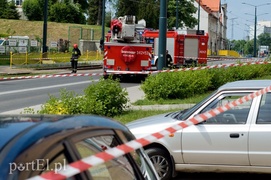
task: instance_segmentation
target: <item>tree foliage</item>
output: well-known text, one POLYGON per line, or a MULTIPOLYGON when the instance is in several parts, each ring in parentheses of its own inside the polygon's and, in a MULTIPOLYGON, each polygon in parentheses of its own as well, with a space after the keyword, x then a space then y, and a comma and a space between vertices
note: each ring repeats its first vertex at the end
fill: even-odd
POLYGON ((85 18, 78 5, 79 4, 63 3, 57 2, 50 7, 49 16, 49 20, 54 22, 69 23, 75 23, 82 24, 86 23, 85 18))
POLYGON ((25 15, 28 19, 28 20, 33 21, 41 21, 43 18, 43 9, 44 3, 40 0, 24 0, 22 7, 23 11, 25 15))
POLYGON ((254 47, 253 49, 254 45, 253 46, 254 41, 252 40, 248 41, 247 41, 244 47, 244 54, 253 54, 253 51, 254 47))
POLYGON ((149 28, 153 28, 158 29, 159 25, 159 10, 160 12, 159 6, 159 2, 155 0, 143 0, 141 1, 140 2, 138 6, 140 6, 139 7, 137 16, 138 20, 143 19, 146 21, 146 26, 149 28))
POLYGON ((171 28, 176 26, 176 10, 178 10, 178 27, 182 27, 181 28, 185 26, 191 28, 193 28, 197 23, 197 19, 192 15, 196 13, 197 9, 194 5, 194 0, 177 0, 178 2, 178 7, 176 4, 176 0, 169 0, 168 3, 168 9, 167 13, 168 21, 168 28, 171 28))
MULTIPOLYGON (((74 23, 83 24, 87 21, 85 21, 85 17, 83 11, 81 7, 83 6, 78 3, 72 3, 71 4, 69 0, 65 0, 61 2, 60 2, 56 0, 49 0, 48 3, 48 19, 49 21, 66 23, 74 23)), ((28 20, 33 21, 39 21, 43 20, 44 6, 44 1, 42 0, 25 0, 22 7, 24 13, 28 19, 28 20)), ((79 2, 85 2, 83 0, 79 2)))
POLYGON ((102 6, 102 1, 100 0, 89 0, 88 17, 87 22, 89 23, 87 24, 94 25, 101 25, 102 6))
POLYGON ((0 18, 7 19, 19 19, 20 17, 20 16, 17 10, 16 11, 16 7, 14 1, 9 1, 9 2, 6 0, 0 0, 0 18))
MULTIPOLYGON (((139 3, 140 5, 141 1, 122 0, 118 0, 117 4, 116 5, 116 16, 119 17, 127 15, 133 15, 137 17, 138 15, 139 7, 139 3)), ((144 1, 146 0, 141 0, 144 1)))
POLYGON ((259 35, 258 38, 258 44, 262 46, 271 46, 271 37, 269 33, 263 33, 259 35))
MULTIPOLYGON (((157 29, 159 28, 160 4, 160 1, 156 0, 143 0, 139 1, 135 0, 136 1, 127 0, 118 0, 116 4, 116 15, 117 17, 127 15, 135 15, 138 20, 142 19, 146 20, 146 24, 148 28, 152 28, 157 29)), ((197 9, 194 5, 194 0, 186 0, 178 1, 178 8, 176 8, 176 0, 168 0, 167 7, 167 13, 168 29, 170 29, 176 25, 176 9, 178 9, 178 26, 180 27, 184 27, 184 26, 192 28, 197 24, 197 20, 193 15, 197 10, 197 9)))

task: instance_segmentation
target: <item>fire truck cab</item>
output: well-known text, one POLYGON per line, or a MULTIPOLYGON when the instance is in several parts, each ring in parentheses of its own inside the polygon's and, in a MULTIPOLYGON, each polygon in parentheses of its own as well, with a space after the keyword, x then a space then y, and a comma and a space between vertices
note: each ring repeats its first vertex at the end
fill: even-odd
MULTIPOLYGON (((208 34, 199 35, 195 34, 179 33, 180 32, 173 30, 175 31, 167 31, 166 35, 166 39, 167 49, 172 57, 173 61, 173 66, 177 68, 184 66, 191 65, 206 65, 207 63, 208 36, 208 34)), ((143 34, 143 36, 146 42, 153 45, 153 52, 152 52, 154 57, 152 61, 152 66, 156 66, 157 67, 158 58, 159 42, 159 31, 155 30, 145 30, 143 34)))

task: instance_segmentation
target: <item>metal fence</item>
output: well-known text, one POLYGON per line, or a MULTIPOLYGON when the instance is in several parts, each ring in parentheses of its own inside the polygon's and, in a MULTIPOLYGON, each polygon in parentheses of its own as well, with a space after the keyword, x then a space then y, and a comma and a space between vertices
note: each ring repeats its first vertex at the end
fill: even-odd
MULTIPOLYGON (((16 53, 10 52, 9 60, 10 62, 10 66, 15 65, 20 65, 39 64, 50 64, 65 63, 70 62, 71 54, 71 52, 63 53, 55 52, 57 53, 50 53, 52 52, 44 53, 16 53)), ((80 61, 89 62, 94 61, 98 61, 103 59, 103 53, 99 51, 87 51, 81 54, 83 55, 77 60, 80 61)), ((0 55, 0 59, 1 61, 1 57, 0 55)))

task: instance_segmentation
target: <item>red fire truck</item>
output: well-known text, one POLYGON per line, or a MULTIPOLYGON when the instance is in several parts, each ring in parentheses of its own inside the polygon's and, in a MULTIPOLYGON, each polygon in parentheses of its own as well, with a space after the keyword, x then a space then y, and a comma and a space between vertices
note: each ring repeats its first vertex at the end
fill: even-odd
MULTIPOLYGON (((178 67, 190 65, 206 65, 207 63, 208 36, 208 34, 198 35, 196 33, 189 33, 191 34, 183 33, 178 33, 178 31, 167 31, 166 36, 167 36, 166 41, 167 45, 167 49, 172 57, 173 59, 173 63, 174 67, 178 67)), ((146 42, 153 44, 153 52, 154 58, 152 61, 152 65, 157 66, 158 59, 159 31, 145 30, 143 34, 143 36, 146 42)))
POLYGON ((137 25, 135 22, 135 16, 125 16, 111 21, 111 33, 106 36, 106 41, 108 41, 104 43, 104 71, 105 77, 111 74, 117 75, 122 77, 126 75, 148 75, 151 69, 152 48, 152 44, 148 44, 143 42, 142 36, 145 26, 145 21, 143 20, 139 21, 137 25))

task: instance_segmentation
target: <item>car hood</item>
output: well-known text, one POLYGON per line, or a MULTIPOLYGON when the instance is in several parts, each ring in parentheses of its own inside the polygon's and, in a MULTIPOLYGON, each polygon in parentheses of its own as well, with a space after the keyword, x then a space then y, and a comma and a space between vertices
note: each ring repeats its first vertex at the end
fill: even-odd
POLYGON ((147 134, 151 134, 157 132, 158 132, 179 122, 181 121, 173 118, 175 113, 168 113, 166 114, 162 114, 148 117, 127 123, 126 125, 130 130, 137 138, 140 137, 144 136, 147 134))

